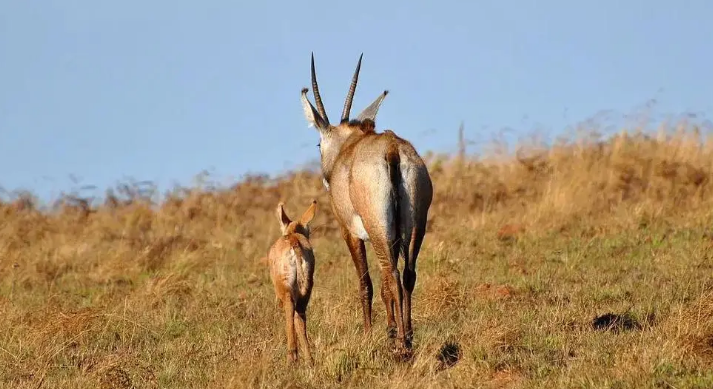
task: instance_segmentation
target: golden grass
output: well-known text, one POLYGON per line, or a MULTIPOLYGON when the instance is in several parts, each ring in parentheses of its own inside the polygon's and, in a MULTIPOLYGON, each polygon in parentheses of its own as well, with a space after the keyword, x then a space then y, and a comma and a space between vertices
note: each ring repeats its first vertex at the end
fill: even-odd
POLYGON ((9 388, 310 387, 499 387, 518 388, 595 387, 618 388, 713 387, 713 138, 704 138, 694 129, 683 127, 673 132, 620 134, 603 142, 586 136, 545 148, 524 149, 517 156, 492 154, 482 159, 427 155, 436 191, 426 238, 419 262, 414 304, 415 356, 409 364, 396 361, 387 350, 384 311, 378 292, 378 272, 371 248, 368 254, 377 289, 374 300, 375 326, 372 336, 363 336, 355 272, 317 173, 295 172, 279 178, 250 177, 230 188, 217 190, 184 189, 173 193, 156 205, 130 187, 120 188, 96 208, 81 199, 64 198, 51 211, 41 211, 28 195, 0 205, 0 375, 0 386, 9 388), (317 258, 314 293, 308 312, 308 328, 316 360, 315 369, 287 367, 282 320, 262 257, 280 230, 273 210, 281 199, 293 214, 314 198, 321 204, 312 238, 317 258), (630 315, 641 327, 618 331, 593 330, 592 319, 609 312, 630 315))

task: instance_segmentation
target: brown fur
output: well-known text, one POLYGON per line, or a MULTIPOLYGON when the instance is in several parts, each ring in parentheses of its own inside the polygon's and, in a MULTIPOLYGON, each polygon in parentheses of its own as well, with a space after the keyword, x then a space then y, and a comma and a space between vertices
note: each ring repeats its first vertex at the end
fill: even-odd
MULTIPOLYGON (((342 229, 342 236, 347 244, 359 278, 359 284, 365 331, 371 331, 373 286, 368 270, 364 240, 370 240, 380 265, 382 283, 381 295, 387 311, 387 329, 390 335, 395 335, 400 345, 410 350, 412 333, 411 312, 411 297, 416 281, 415 265, 425 233, 425 225, 433 194, 432 184, 425 164, 411 143, 399 137, 392 130, 376 133, 375 117, 381 102, 388 92, 386 91, 359 115, 359 120, 343 119, 339 125, 333 126, 311 105, 303 89, 302 102, 306 117, 320 132, 320 150, 324 183, 329 193, 332 210, 342 229), (401 255, 404 259, 403 284, 399 274, 398 259, 401 255)), ((313 86, 317 87, 313 68, 313 86)), ((352 83, 356 82, 356 72, 352 83)))
POLYGON ((306 330, 306 311, 311 295, 315 258, 309 238, 309 223, 313 218, 316 211, 316 200, 311 205, 298 221, 293 221, 285 214, 283 202, 278 205, 277 210, 282 232, 282 236, 275 241, 268 251, 267 261, 269 265, 271 278, 277 299, 284 310, 286 332, 288 347, 288 358, 290 362, 296 362, 298 358, 298 351, 295 337, 298 338, 306 359, 309 364, 313 363, 306 330))
POLYGON ((376 134, 376 126, 374 121, 369 119, 367 119, 362 121, 354 120, 349 123, 350 128, 351 127, 357 127, 362 133, 367 134, 376 134))

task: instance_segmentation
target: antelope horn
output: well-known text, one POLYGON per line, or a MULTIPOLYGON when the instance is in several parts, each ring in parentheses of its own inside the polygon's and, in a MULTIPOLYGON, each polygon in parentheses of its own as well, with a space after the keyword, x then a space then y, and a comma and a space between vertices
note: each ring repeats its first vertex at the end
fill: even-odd
POLYGON ((354 95, 358 80, 363 54, 363 52, 360 56, 356 69, 353 76, 349 91, 347 95, 342 114, 341 121, 348 121, 354 95))
POLYGON ((315 104, 316 102, 318 112, 322 117, 327 124, 329 124, 329 120, 325 109, 320 96, 316 75, 314 61, 314 56, 312 52, 311 61, 311 74, 312 86, 315 99, 315 104))

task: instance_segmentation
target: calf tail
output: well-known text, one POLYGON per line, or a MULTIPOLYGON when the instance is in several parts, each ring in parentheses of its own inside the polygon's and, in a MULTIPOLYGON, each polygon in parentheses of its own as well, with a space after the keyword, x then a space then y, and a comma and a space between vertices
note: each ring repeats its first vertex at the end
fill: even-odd
POLYGON ((308 277, 305 271, 304 264, 304 252, 298 238, 292 235, 291 234, 288 238, 290 243, 291 249, 294 254, 295 261, 296 279, 299 292, 303 295, 307 294, 308 282, 308 277))

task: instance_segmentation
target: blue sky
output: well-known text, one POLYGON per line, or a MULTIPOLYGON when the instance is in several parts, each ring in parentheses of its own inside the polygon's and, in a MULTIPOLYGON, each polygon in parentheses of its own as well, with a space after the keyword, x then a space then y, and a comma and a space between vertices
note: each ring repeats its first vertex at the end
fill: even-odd
POLYGON ((175 182, 187 184, 204 169, 226 183, 246 173, 277 173, 300 166, 318 157, 318 134, 304 121, 299 100, 300 88, 309 85, 309 53, 314 51, 322 95, 330 117, 338 117, 359 53, 365 53, 353 110, 356 114, 386 88, 391 91, 381 108, 377 124, 412 140, 420 152, 455 150, 457 127, 464 120, 467 137, 479 145, 502 133, 513 139, 536 129, 553 133, 607 109, 627 114, 656 98, 656 110, 665 113, 710 112, 713 62, 713 2, 698 0, 683 2, 648 0, 580 2, 545 0, 337 2, 144 1, 100 2, 70 0, 0 1, 0 185, 9 190, 25 188, 46 199, 80 185, 95 185, 101 190, 127 178, 155 181, 164 190, 175 182))

